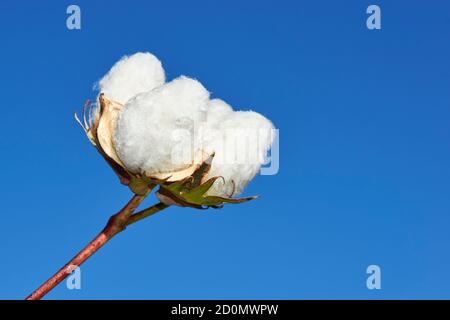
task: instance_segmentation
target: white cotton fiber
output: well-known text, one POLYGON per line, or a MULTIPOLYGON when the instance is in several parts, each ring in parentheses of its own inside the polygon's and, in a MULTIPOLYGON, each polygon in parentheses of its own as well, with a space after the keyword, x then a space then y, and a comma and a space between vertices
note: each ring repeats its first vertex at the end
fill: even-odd
POLYGON ((139 94, 126 103, 119 117, 114 137, 114 141, 119 158, 130 171, 137 173, 144 173, 150 176, 161 173, 168 173, 190 167, 195 152, 194 145, 199 145, 195 140, 198 136, 197 132, 202 124, 206 121, 206 111, 209 100, 209 93, 198 81, 182 76, 151 91, 139 94), (180 153, 186 155, 182 160, 173 158, 180 153))
POLYGON ((130 56, 125 56, 115 64, 105 76, 99 81, 98 86, 99 91, 105 94, 106 98, 124 104, 131 98, 137 94, 151 90, 165 83, 165 74, 160 61, 154 55, 147 53, 139 52, 130 56))
POLYGON ((207 108, 206 126, 202 127, 201 136, 202 148, 207 154, 211 154, 218 151, 216 150, 223 139, 222 138, 222 132, 220 129, 220 125, 224 118, 229 115, 233 113, 232 107, 222 100, 218 99, 213 99, 209 101, 207 108))
POLYGON ((208 177, 220 176, 224 179, 218 179, 208 192, 209 195, 214 195, 231 197, 240 194, 248 183, 257 173, 264 162, 267 151, 269 150, 273 141, 272 131, 273 127, 272 123, 267 119, 258 113, 250 111, 245 112, 243 111, 231 112, 225 111, 220 118, 214 115, 210 118, 214 120, 217 130, 209 135, 214 137, 213 141, 206 144, 208 150, 215 150, 215 156, 208 177))
POLYGON ((220 123, 225 116, 230 115, 233 111, 232 107, 222 100, 220 99, 213 99, 209 101, 208 105, 207 120, 208 126, 213 127, 215 127, 220 124, 220 123))

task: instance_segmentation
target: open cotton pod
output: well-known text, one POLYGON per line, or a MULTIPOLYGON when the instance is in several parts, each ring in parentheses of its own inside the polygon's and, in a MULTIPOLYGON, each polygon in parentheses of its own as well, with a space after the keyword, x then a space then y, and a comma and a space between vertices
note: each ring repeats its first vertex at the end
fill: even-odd
MULTIPOLYGON (((149 162, 148 156, 142 149, 148 144, 152 137, 157 137, 161 140, 155 140, 153 145, 148 145, 155 154, 160 162, 166 154, 163 148, 158 147, 158 143, 170 143, 172 147, 176 148, 176 144, 172 144, 171 140, 165 140, 161 138, 158 126, 148 127, 154 129, 147 131, 144 137, 134 131, 142 120, 144 125, 152 122, 145 118, 145 113, 134 109, 130 113, 126 113, 127 107, 131 108, 136 101, 131 101, 129 105, 124 106, 118 102, 109 100, 101 93, 98 99, 98 106, 93 111, 91 119, 83 124, 77 119, 86 131, 87 135, 93 144, 118 175, 122 183, 128 185, 135 194, 142 194, 156 185, 161 185, 157 195, 164 204, 203 209, 209 207, 218 208, 227 203, 240 203, 251 200, 257 197, 235 198, 210 193, 210 189, 219 183, 225 184, 226 182, 222 176, 211 176, 211 167, 215 156, 211 148, 212 154, 207 153, 204 144, 199 145, 204 149, 197 149, 190 162, 183 164, 178 163, 173 164, 169 158, 166 159, 167 163, 149 162), (150 164, 159 168, 170 168, 166 171, 153 170, 150 164), (120 126, 121 121, 131 121, 131 128, 127 122, 124 129, 120 126), (126 151, 120 148, 133 148, 126 151), (127 146, 120 146, 121 142, 127 146), (121 154, 125 161, 120 158, 121 154), (137 111, 136 118, 133 117, 137 111)), ((163 89, 149 95, 162 95, 163 89)), ((179 123, 175 119, 173 123, 179 123)))
POLYGON ((210 94, 198 80, 182 76, 165 83, 165 75, 159 60, 150 53, 139 53, 123 58, 115 64, 107 74, 99 81, 97 86, 100 91, 95 108, 91 110, 83 109, 84 124, 77 118, 90 140, 118 175, 122 183, 128 185, 135 194, 143 194, 156 185, 161 185, 157 195, 163 203, 197 208, 212 207, 219 207, 226 203, 238 203, 254 199, 255 197, 237 199, 232 197, 240 193, 251 179, 256 175, 263 161, 263 155, 270 147, 272 140, 265 138, 258 140, 249 135, 249 130, 272 130, 271 122, 258 113, 234 111, 230 106, 220 99, 210 99, 210 94), (221 148, 225 145, 233 144, 236 131, 239 142, 246 141, 251 146, 257 146, 257 156, 255 161, 242 163, 234 161, 235 155, 243 155, 247 153, 247 145, 239 144, 238 148, 221 148), (89 114, 89 122, 85 119, 89 114), (231 162, 227 160, 231 154, 231 162))

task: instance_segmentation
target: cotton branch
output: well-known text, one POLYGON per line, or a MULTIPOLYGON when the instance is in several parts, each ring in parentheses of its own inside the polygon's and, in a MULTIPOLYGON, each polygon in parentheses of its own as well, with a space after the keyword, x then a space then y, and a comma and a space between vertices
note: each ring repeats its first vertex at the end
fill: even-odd
POLYGON ((83 249, 71 260, 63 267, 30 295, 25 300, 39 300, 65 279, 75 268, 80 266, 104 245, 116 235, 124 230, 129 225, 166 208, 168 206, 160 203, 154 206, 134 214, 133 213, 146 197, 150 191, 144 195, 134 195, 130 201, 116 214, 111 217, 103 230, 83 249))

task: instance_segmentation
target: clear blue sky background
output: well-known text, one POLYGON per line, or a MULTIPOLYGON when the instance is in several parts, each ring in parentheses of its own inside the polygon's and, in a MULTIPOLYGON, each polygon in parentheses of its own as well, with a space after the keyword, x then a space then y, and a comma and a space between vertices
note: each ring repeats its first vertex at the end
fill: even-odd
POLYGON ((97 234, 111 214, 121 207, 131 196, 91 146, 71 116, 89 98, 96 98, 91 86, 124 54, 148 50, 161 58, 169 79, 184 74, 199 79, 214 95, 241 109, 251 108, 269 117, 280 130, 281 148, 280 173, 275 176, 258 176, 246 190, 246 195, 261 194, 259 201, 217 210, 203 211, 175 208, 137 224, 113 240, 82 267, 82 290, 68 290, 64 283, 47 296, 54 299, 233 298, 450 298, 450 59, 450 5, 448 1, 190 1, 75 1, 82 9, 82 31, 68 31, 65 24, 68 1, 10 1, 0 1, 0 14, 1 166, 0 298, 23 298, 45 280, 97 234), (369 31, 365 25, 367 5, 375 3, 382 7, 382 31, 369 31), (382 290, 366 289, 366 266, 376 264, 382 268, 382 290))

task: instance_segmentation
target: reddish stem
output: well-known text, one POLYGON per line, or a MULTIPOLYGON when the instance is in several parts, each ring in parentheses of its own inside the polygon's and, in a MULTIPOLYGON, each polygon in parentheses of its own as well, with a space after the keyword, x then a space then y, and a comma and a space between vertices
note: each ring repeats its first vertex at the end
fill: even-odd
POLYGON ((148 193, 144 195, 134 195, 124 208, 110 218, 107 224, 97 237, 93 240, 70 261, 55 274, 25 299, 28 300, 39 300, 67 277, 77 267, 78 267, 96 252, 100 248, 112 238, 126 228, 128 219, 147 195, 148 193))

